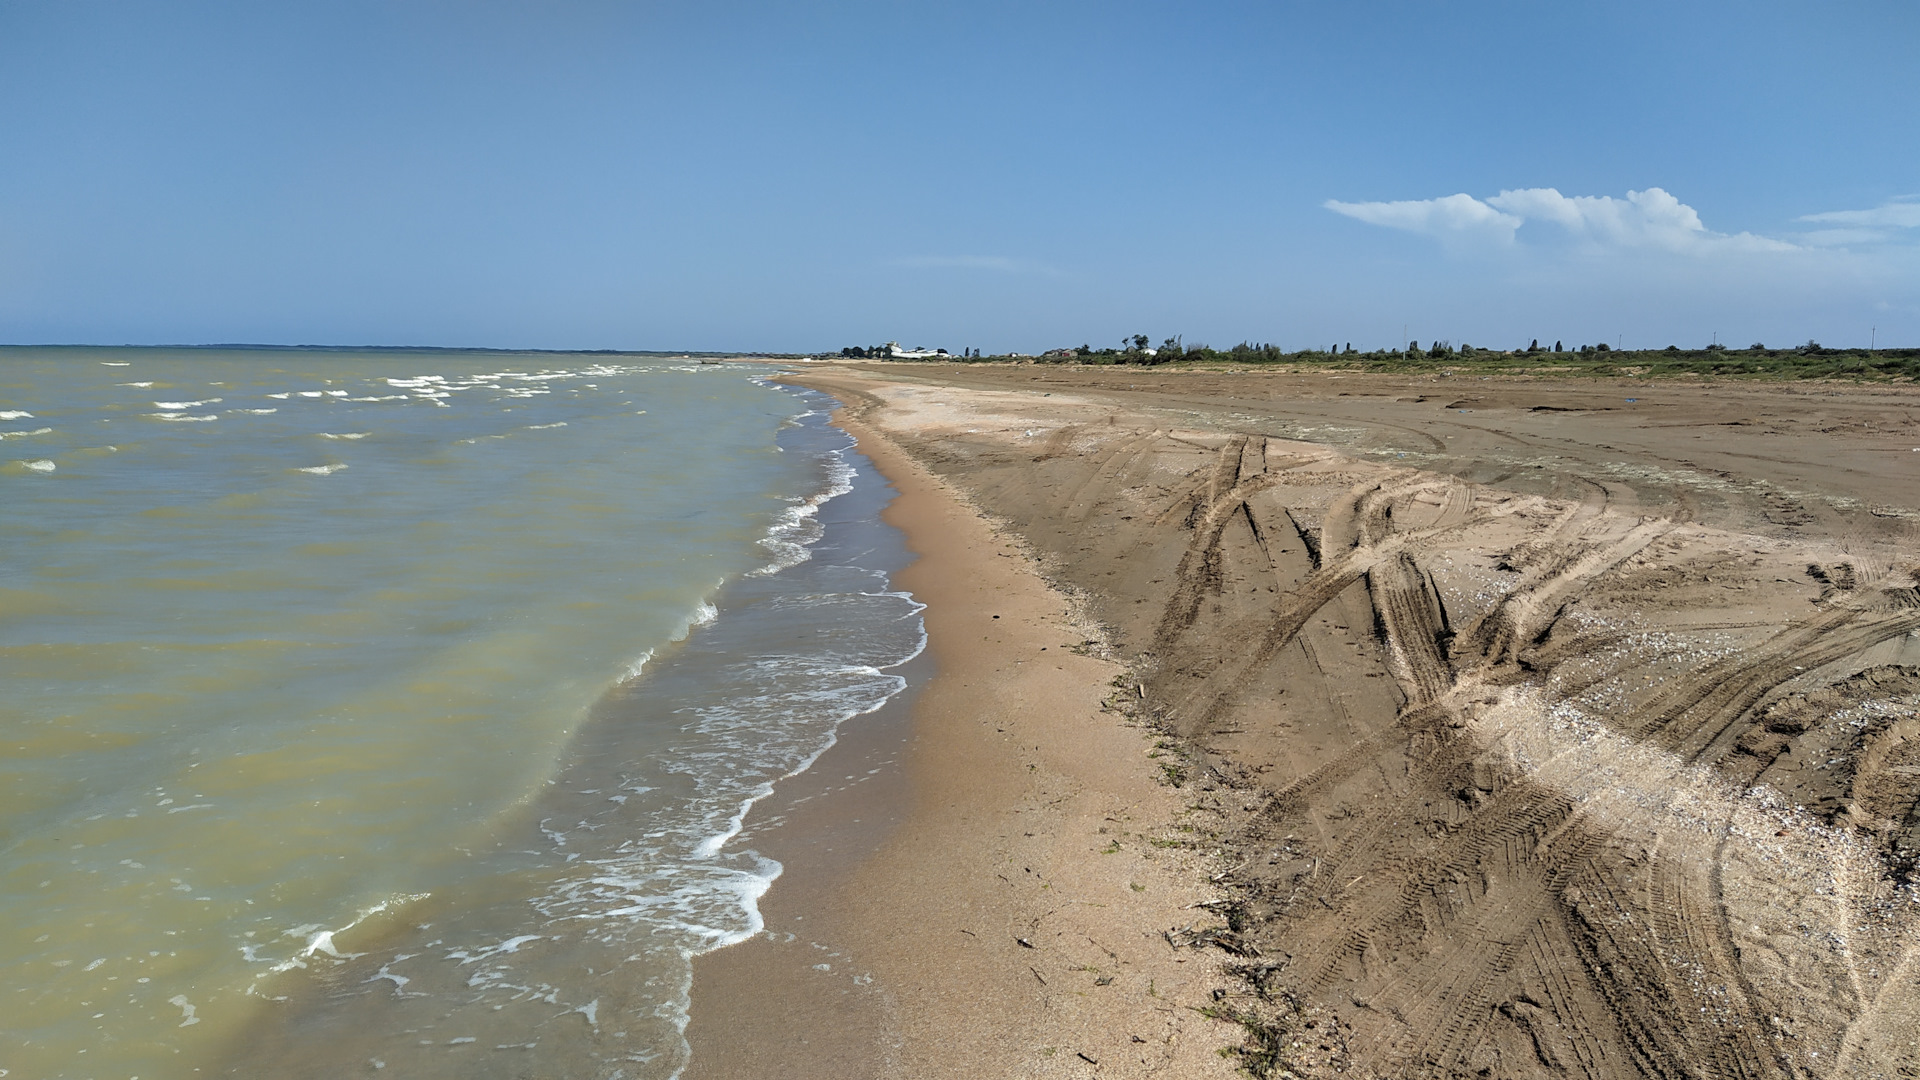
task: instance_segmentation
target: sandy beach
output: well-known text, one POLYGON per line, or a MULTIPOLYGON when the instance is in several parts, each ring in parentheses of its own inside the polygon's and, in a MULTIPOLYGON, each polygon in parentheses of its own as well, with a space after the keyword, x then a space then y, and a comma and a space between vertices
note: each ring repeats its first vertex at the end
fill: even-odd
POLYGON ((1913 877, 1920 846, 1920 393, 1907 386, 1508 379, 947 365, 847 365, 798 377, 849 404, 842 421, 902 493, 889 514, 921 558, 899 583, 924 601, 935 674, 891 736, 900 780, 888 795, 832 794, 790 842, 878 812, 888 817, 833 860, 796 859, 765 902, 769 934, 696 964, 692 1076, 1358 1075, 1363 1076, 1895 1076, 1920 1067, 1920 928, 1913 877))

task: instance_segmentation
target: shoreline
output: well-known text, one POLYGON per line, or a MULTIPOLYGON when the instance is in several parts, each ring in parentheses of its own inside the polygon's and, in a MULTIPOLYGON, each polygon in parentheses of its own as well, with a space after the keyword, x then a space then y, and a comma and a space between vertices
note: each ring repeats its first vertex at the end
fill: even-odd
POLYGON ((643 1057, 662 1075, 680 1067, 689 953, 759 932, 754 903, 780 870, 740 848, 745 819, 764 822, 775 791, 791 795, 781 776, 810 774, 839 729, 873 730, 872 718, 912 690, 924 645, 914 604, 889 590, 888 577, 909 560, 898 535, 877 520, 890 491, 829 418, 831 398, 779 387, 799 406, 775 433, 802 486, 771 488, 778 510, 753 534, 755 562, 699 599, 680 627, 646 652, 643 677, 625 677, 600 691, 537 799, 488 824, 488 850, 522 858, 513 877, 471 875, 469 887, 416 898, 400 912, 333 930, 319 956, 301 958, 317 977, 292 976, 216 1061, 222 1074, 343 1075, 374 1061, 416 1076, 493 1075, 509 1059, 537 1049, 542 1069, 556 1075, 602 1075, 643 1057), (524 860, 552 847, 562 870, 536 878, 524 860), (649 841, 662 855, 636 867, 622 855, 649 841), (508 995, 476 1001, 491 984, 506 984, 508 995))
POLYGON ((825 791, 831 780, 881 756, 888 737, 867 729, 843 740, 765 809, 810 799, 807 810, 767 836, 768 853, 788 868, 759 903, 767 930, 754 939, 696 958, 687 1037, 693 1049, 687 1079, 749 1075, 808 1077, 880 1076, 1088 1075, 1095 1061, 1106 1075, 1225 1076, 1231 1070, 1217 1052, 1238 1034, 1193 1012, 1221 980, 1210 957, 1172 949, 1159 931, 1194 920, 1192 906, 1209 899, 1195 856, 1164 836, 1184 811, 1178 792, 1159 782, 1152 735, 1102 708, 1122 667, 1080 649, 1096 636, 1078 624, 1070 601, 1047 584, 1024 551, 878 429, 862 420, 856 387, 808 373, 793 379, 842 401, 833 419, 899 493, 881 518, 901 530, 917 560, 893 579, 923 603, 932 673, 908 707, 903 749, 889 779, 858 794, 825 791), (795 858, 793 850, 857 835, 872 847, 863 857, 795 858), (872 823, 899 813, 889 829, 872 823))

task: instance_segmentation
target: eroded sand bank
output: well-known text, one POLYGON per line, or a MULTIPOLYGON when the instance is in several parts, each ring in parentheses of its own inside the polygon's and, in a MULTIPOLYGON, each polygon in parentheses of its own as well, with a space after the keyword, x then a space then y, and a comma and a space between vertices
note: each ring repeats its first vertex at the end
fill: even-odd
MULTIPOLYGON (((1920 1068, 1920 908, 1912 882, 1920 845, 1920 393, 1904 388, 1579 383, 884 365, 807 376, 848 401, 890 476, 929 470, 1020 541, 1098 628, 1071 628, 1039 581, 998 641, 968 620, 999 602, 982 573, 1018 573, 1019 553, 928 482, 923 509, 898 512, 929 558, 916 570, 942 675, 923 700, 910 825, 842 891, 811 896, 872 957, 893 1075, 1093 1075, 1060 1030, 1094 1048, 1130 1037, 1106 985, 1058 988, 1044 970, 1009 979, 1032 952, 1001 941, 969 954, 942 936, 977 897, 1011 926, 1103 880, 1103 785, 1129 792, 1121 846, 1161 875, 1146 906, 1090 908, 1107 939, 1145 942, 1134 963, 1195 973, 1149 1001, 1233 1014, 1247 1025, 1240 1059, 1089 1055, 1102 1073, 1223 1076, 1233 1070, 1387 1076, 1905 1076, 1920 1068), (1084 637, 1126 666, 1074 655, 1050 677, 1051 705, 1021 709, 1009 661, 1084 637), (1158 720, 1190 749, 1159 787, 1140 751, 1139 719, 1158 720), (1029 745, 1085 771, 1055 786, 1073 800, 1056 810, 1029 745), (1029 852, 1051 856, 1050 896, 1022 894, 1029 852), (1002 713, 1022 723, 995 758, 986 739, 1002 713), (1023 868, 1003 892, 981 888, 983 869, 1023 868)), ((1242 1029, 1196 1018, 1166 1046, 1239 1042, 1242 1029)), ((771 990, 756 1011, 777 1032, 781 995, 771 990)), ((717 955, 745 970, 752 946, 717 955)))

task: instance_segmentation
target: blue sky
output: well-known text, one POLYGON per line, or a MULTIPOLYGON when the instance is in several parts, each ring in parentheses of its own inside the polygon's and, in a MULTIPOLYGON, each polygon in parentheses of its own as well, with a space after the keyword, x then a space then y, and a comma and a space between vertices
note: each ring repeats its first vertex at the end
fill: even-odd
POLYGON ((1213 343, 1385 346, 1411 337, 1507 347, 1535 338, 1645 346, 1733 343, 1920 344, 1920 5, 1898 2, 993 4, 486 3, 0 3, 0 342, 253 342, 806 350, 881 342, 1028 351, 1139 334, 1213 343))

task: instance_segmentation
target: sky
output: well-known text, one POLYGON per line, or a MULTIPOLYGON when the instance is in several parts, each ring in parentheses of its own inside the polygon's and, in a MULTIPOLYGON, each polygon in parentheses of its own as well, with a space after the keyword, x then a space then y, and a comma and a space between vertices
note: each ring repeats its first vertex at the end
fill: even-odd
POLYGON ((234 342, 816 352, 884 342, 1000 352, 1181 336, 1187 343, 1386 347, 1414 340, 1510 348, 1533 339, 1626 346, 1920 344, 1920 7, 1910 1, 1129 3, 630 3, 546 2, 107 3, 0 0, 0 343, 146 344, 234 342))

